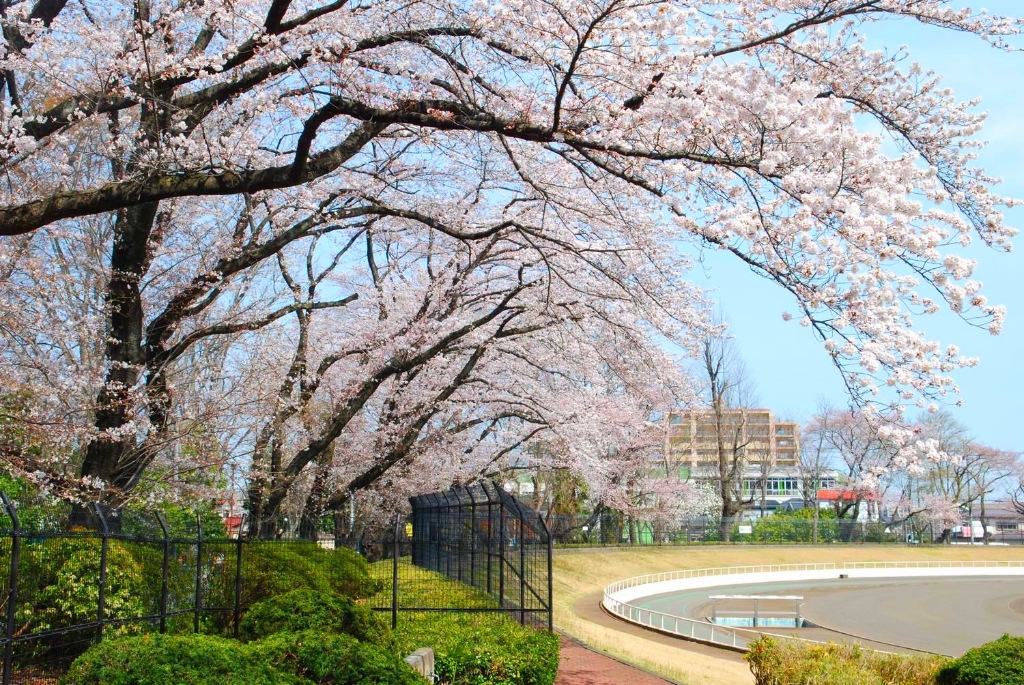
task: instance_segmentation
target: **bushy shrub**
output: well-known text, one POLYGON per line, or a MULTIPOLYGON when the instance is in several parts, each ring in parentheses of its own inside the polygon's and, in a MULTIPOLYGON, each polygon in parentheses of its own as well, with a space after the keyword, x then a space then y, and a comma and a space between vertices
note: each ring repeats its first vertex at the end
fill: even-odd
POLYGON ((934 685, 936 673, 943 661, 938 657, 880 653, 862 649, 859 645, 815 644, 762 637, 751 643, 745 657, 754 675, 756 685, 934 685))
POLYGON ((251 644, 252 652, 262 661, 268 663, 279 672, 297 676, 318 685, 422 685, 426 682, 397 656, 374 645, 360 642, 351 636, 313 631, 296 633, 279 633, 251 644))
POLYGON ((370 609, 356 603, 349 598, 333 593, 322 594, 308 589, 294 591, 256 603, 247 611, 240 625, 240 635, 244 640, 251 641, 282 632, 299 632, 305 630, 316 630, 349 635, 363 642, 369 642, 388 647, 393 647, 393 637, 385 620, 370 609))
MULTIPOLYGON (((734 541, 744 542, 810 543, 814 541, 814 532, 813 509, 806 508, 793 511, 777 511, 770 515, 758 519, 753 525, 751 534, 740 535, 734 530, 734 541)), ((836 513, 830 509, 819 510, 818 532, 817 541, 821 543, 832 543, 840 539, 840 522, 836 520, 836 513)))
MULTIPOLYGON (((16 620, 23 633, 36 632, 96 621, 98 608, 101 555, 101 540, 91 537, 69 538, 55 537, 25 544, 22 551, 19 603, 16 609, 16 620)), ((107 554, 107 570, 104 612, 105 618, 126 618, 146 615, 150 605, 148 584, 152 579, 146 577, 141 566, 120 540, 109 540, 107 554)), ((108 628, 113 635, 133 629, 128 625, 108 628)))
POLYGON ((423 685, 424 681, 397 657, 373 645, 361 643, 349 636, 307 631, 299 633, 279 633, 265 640, 244 644, 228 638, 199 635, 180 636, 150 635, 108 640, 90 649, 73 663, 60 685, 256 685, 423 685))
POLYGON ((304 588, 324 592, 331 592, 355 598, 363 598, 379 591, 379 583, 371 578, 367 562, 355 552, 347 549, 326 550, 313 543, 299 542, 254 541, 243 546, 243 559, 242 563, 244 582, 242 602, 244 606, 296 589, 304 588))
POLYGON ((959 658, 948 663, 940 672, 937 678, 938 685, 1018 685, 1024 682, 1024 637, 1013 637, 1005 633, 1001 638, 969 650, 959 658))
MULTIPOLYGON (((319 594, 339 594, 354 598, 362 598, 380 592, 381 582, 371 578, 369 564, 355 552, 347 549, 326 550, 311 542, 252 541, 243 545, 241 606, 245 609, 259 602, 298 589, 307 589, 319 594)), ((208 606, 234 607, 235 555, 227 554, 219 566, 217 573, 211 575, 207 598, 204 603, 208 606)), ((223 612, 213 617, 215 630, 228 633, 232 627, 232 612, 223 612)))
POLYGON ((93 647, 75 660, 65 677, 61 681, 61 685, 155 685, 165 683, 179 685, 303 685, 308 682, 292 674, 278 672, 265 659, 255 658, 247 646, 231 639, 200 635, 177 636, 167 635, 146 635, 141 636, 107 640, 93 647))
POLYGON ((501 615, 432 614, 428 617, 404 616, 396 634, 401 653, 410 653, 419 647, 431 646, 435 653, 435 669, 442 682, 454 685, 552 685, 557 673, 559 657, 559 641, 557 635, 521 626, 501 615))

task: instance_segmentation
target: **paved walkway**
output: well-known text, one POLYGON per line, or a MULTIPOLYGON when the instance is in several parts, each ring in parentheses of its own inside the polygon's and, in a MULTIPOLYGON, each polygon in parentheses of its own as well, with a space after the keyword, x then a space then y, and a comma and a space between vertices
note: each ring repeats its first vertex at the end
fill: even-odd
POLYGON ((672 681, 666 680, 607 656, 590 650, 579 643, 564 637, 561 641, 561 652, 559 669, 555 685, 671 685, 672 681))

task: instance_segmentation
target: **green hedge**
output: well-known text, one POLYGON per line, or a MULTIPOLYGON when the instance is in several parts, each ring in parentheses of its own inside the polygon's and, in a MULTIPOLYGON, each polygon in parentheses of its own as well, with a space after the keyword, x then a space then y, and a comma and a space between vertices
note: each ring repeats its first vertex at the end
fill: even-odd
POLYGON ((277 671, 295 675, 319 685, 345 684, 360 685, 423 685, 426 681, 416 673, 397 656, 377 646, 360 642, 351 636, 313 631, 298 633, 280 633, 251 644, 253 654, 272 665, 277 671))
MULTIPOLYGON (((243 544, 241 603, 243 610, 265 600, 299 589, 307 589, 315 593, 325 595, 338 594, 354 598, 364 598, 380 591, 383 583, 371 577, 369 564, 356 552, 347 549, 327 550, 311 542, 251 541, 243 544)), ((204 605, 219 607, 234 607, 235 555, 225 555, 221 572, 213 575, 204 605)), ((212 617, 213 629, 218 632, 229 633, 232 629, 232 612, 223 612, 212 617)))
POLYGON ((1001 638, 970 650, 959 658, 948 663, 940 672, 937 679, 938 685, 1019 685, 1024 682, 1024 637, 1013 637, 1005 633, 1001 638))
POLYGON ((247 646, 227 638, 199 635, 178 636, 168 635, 146 635, 106 640, 90 649, 78 658, 61 681, 61 685, 157 685, 162 683, 224 685, 283 685, 304 683, 299 678, 278 672, 265 660, 254 658, 247 646))
POLYGON ((435 669, 442 682, 452 685, 552 685, 557 674, 559 658, 559 640, 557 635, 524 627, 501 615, 432 614, 403 616, 396 633, 397 642, 402 653, 410 653, 418 647, 431 646, 435 653, 435 669))
POLYGON ((240 635, 243 640, 250 641, 267 637, 278 633, 308 630, 346 634, 364 642, 369 642, 390 648, 394 648, 394 640, 389 627, 383 618, 367 607, 358 604, 349 598, 333 593, 322 594, 307 588, 283 594, 253 605, 246 613, 240 624, 240 635))
POLYGON ((361 643, 349 636, 306 631, 299 633, 281 633, 264 640, 246 644, 222 637, 198 635, 183 636, 149 635, 108 640, 90 649, 73 663, 67 675, 61 679, 61 685, 241 685, 423 685, 424 681, 396 656, 373 645, 361 643))

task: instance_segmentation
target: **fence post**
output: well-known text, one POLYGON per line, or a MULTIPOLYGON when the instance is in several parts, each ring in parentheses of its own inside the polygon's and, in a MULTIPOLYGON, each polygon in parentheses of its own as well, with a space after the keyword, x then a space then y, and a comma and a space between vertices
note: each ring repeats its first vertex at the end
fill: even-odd
POLYGON ((235 582, 234 592, 233 621, 234 625, 233 632, 235 638, 239 638, 239 629, 241 609, 242 569, 243 558, 242 549, 243 540, 242 536, 242 532, 245 528, 245 521, 246 515, 242 514, 237 532, 235 582))
POLYGON ((484 493, 487 498, 487 513, 488 517, 487 538, 486 571, 487 576, 486 581, 487 595, 493 595, 492 571, 493 544, 495 531, 494 528, 493 503, 489 492, 484 487, 484 493))
POLYGON ((13 665, 13 642, 15 623, 15 614, 17 601, 19 560, 20 556, 21 531, 16 509, 4 492, 0 492, 3 504, 12 523, 11 541, 12 539, 9 584, 7 596, 7 609, 2 681, 3 685, 10 685, 12 677, 13 665))
MULTIPOLYGON (((457 521, 454 532, 456 539, 455 545, 456 545, 455 557, 456 561, 456 577, 458 581, 462 582, 463 578, 463 541, 462 530, 463 508, 462 499, 457 489, 453 488, 451 492, 457 503, 455 507, 458 513, 455 521, 457 521)), ((449 509, 449 521, 451 521, 451 509, 449 509)))
POLYGON ((549 527, 544 519, 538 514, 538 519, 540 522, 547 539, 546 549, 547 553, 547 585, 548 595, 547 599, 548 621, 548 628, 549 632, 553 632, 553 538, 549 527))
POLYGON ((525 626, 526 582, 526 577, 527 573, 526 568, 525 521, 525 517, 520 508, 519 515, 519 530, 520 572, 520 576, 519 580, 520 586, 520 623, 525 626))
POLYGON ((200 615, 202 603, 201 590, 202 564, 202 550, 203 536, 200 513, 196 512, 197 534, 196 561, 195 584, 194 619, 194 633, 199 633, 200 615))
POLYGON ((104 623, 105 603, 109 538, 109 529, 106 518, 99 503, 94 503, 94 507, 98 520, 101 525, 101 546, 100 569, 98 600, 98 611, 97 615, 98 625, 96 638, 98 643, 102 639, 104 623))
POLYGON ((468 487, 467 491, 470 501, 470 572, 470 584, 476 587, 475 564, 475 558, 477 534, 476 509, 476 501, 473 495, 472 487, 468 487))
POLYGON ((166 631, 166 626, 168 594, 169 561, 170 553, 170 541, 169 530, 162 514, 157 512, 156 517, 163 533, 163 553, 161 587, 160 602, 159 608, 160 618, 159 632, 163 635, 166 631))
POLYGON ((394 532, 393 551, 392 600, 391 612, 392 614, 392 630, 397 630, 397 622, 399 595, 399 556, 400 552, 399 541, 399 536, 401 525, 401 518, 396 516, 395 523, 394 532))
POLYGON ((498 562, 499 588, 499 606, 504 608, 505 584, 505 550, 506 544, 505 517, 505 507, 499 496, 499 504, 498 508, 499 522, 499 558, 498 562))

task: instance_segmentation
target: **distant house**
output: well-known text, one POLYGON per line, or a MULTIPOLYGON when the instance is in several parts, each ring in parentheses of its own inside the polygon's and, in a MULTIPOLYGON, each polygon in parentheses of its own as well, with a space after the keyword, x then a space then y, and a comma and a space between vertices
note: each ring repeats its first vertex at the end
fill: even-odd
POLYGON ((857 512, 856 520, 863 521, 882 520, 882 513, 880 503, 875 493, 871 492, 857 491, 845 489, 823 489, 818 492, 818 504, 823 508, 839 508, 846 504, 853 504, 860 500, 860 506, 857 512))

